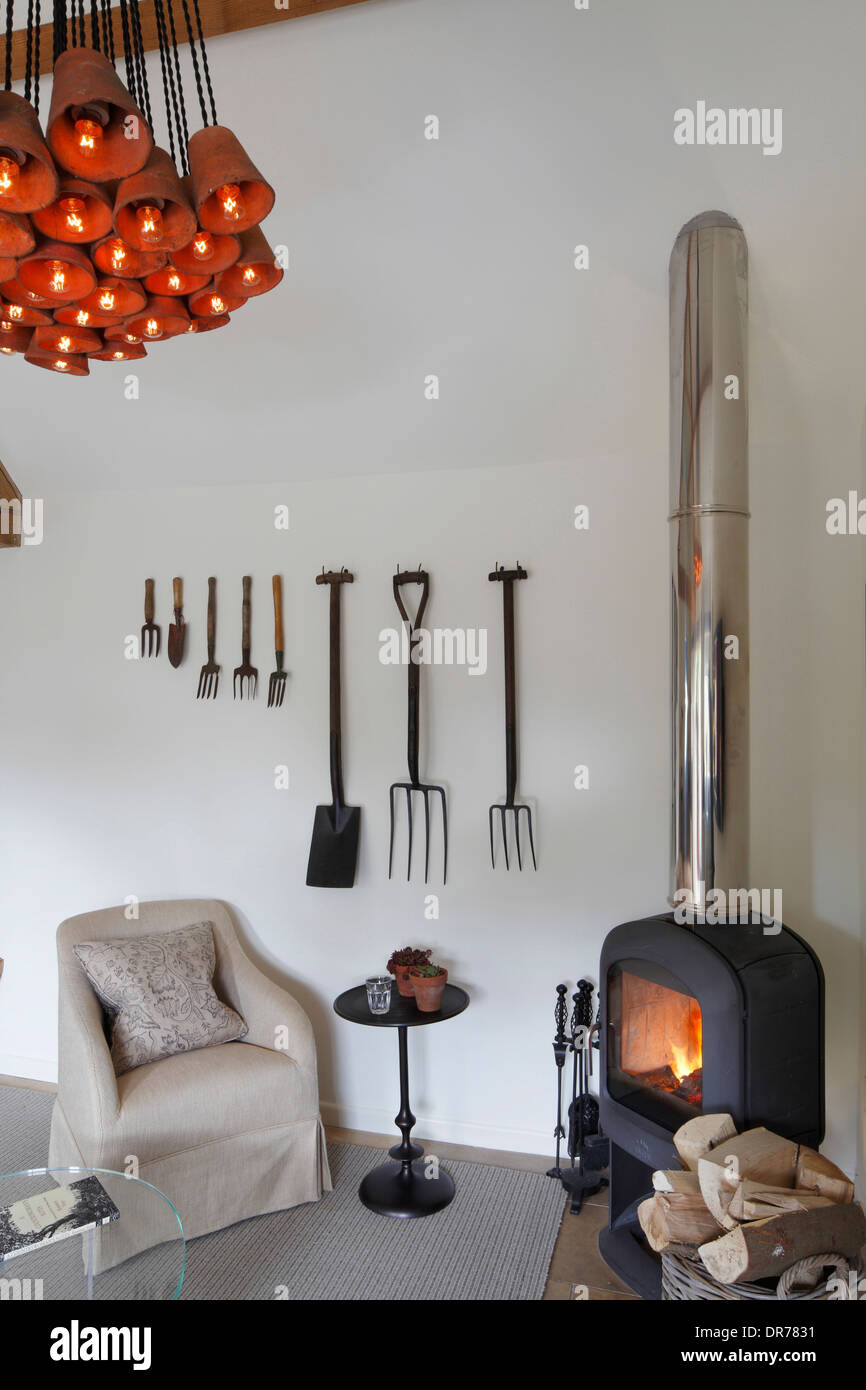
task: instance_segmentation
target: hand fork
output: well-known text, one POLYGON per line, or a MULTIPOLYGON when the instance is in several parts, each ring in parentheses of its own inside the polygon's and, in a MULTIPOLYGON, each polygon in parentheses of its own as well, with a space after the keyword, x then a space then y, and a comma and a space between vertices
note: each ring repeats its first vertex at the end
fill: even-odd
POLYGON ((141 630, 141 657, 158 657, 160 649, 161 635, 161 629, 154 621, 155 606, 154 593, 154 580, 150 578, 145 580, 145 593, 144 610, 145 622, 141 630))
POLYGON ((428 882, 430 845, 430 817, 429 800, 431 792, 441 798, 443 821, 443 884, 447 875, 447 812, 445 789, 441 786, 420 783, 419 774, 420 712, 420 668, 417 656, 418 631, 421 627, 429 595, 429 574, 419 568, 416 572, 400 572, 399 567, 393 578, 393 589, 396 602, 410 639, 408 670, 408 759, 409 781, 392 783, 389 792, 390 818, 389 877, 392 873, 395 829, 395 793, 403 790, 406 796, 408 824, 408 847, 407 882, 411 876, 413 837, 413 823, 412 800, 413 793, 419 793, 423 796, 425 824, 425 869, 424 882, 428 882), (419 584, 423 589, 413 625, 409 618, 399 590, 406 584, 419 584))
POLYGON ((212 576, 208 581, 207 636, 207 645, 208 659, 201 669, 197 698, 217 698, 220 669, 214 658, 215 650, 216 620, 216 579, 212 576))
POLYGON ((506 795, 504 804, 492 804, 489 809, 489 829, 492 866, 496 866, 494 843, 494 812, 499 813, 506 870, 510 869, 507 829, 509 812, 513 816, 514 834, 519 869, 523 870, 520 834, 520 815, 525 812, 533 867, 537 870, 533 836, 531 809, 527 804, 516 803, 517 765, 517 743, 514 604, 513 589, 514 582, 528 578, 527 572, 518 565, 514 570, 507 571, 497 567, 488 577, 491 582, 501 582, 503 587, 503 613, 505 664, 506 795))
POLYGON ((258 672, 250 663, 251 637, 251 577, 245 576, 243 580, 242 627, 242 664, 233 671, 233 694, 235 699, 256 699, 258 672))
POLYGON ((282 607, 282 581, 280 575, 273 575, 273 589, 275 628, 275 651, 276 669, 269 677, 268 700, 268 707, 280 707, 283 703, 286 685, 286 672, 283 668, 284 652, 284 641, 282 607))

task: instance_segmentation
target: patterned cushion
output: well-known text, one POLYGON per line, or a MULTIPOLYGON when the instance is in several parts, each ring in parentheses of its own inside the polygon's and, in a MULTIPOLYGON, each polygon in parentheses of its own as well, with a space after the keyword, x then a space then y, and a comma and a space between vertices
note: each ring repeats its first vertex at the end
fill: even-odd
POLYGON ((117 1075, 162 1058, 243 1038, 249 1029, 240 1015, 219 1000, 211 984, 216 962, 212 925, 204 922, 177 931, 131 939, 82 942, 73 948, 94 990, 112 1018, 111 1055, 117 1075))

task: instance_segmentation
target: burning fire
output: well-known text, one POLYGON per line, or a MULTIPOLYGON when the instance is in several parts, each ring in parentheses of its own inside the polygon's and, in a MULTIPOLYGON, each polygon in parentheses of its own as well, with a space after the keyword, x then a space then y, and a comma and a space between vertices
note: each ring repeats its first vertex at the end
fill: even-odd
POLYGON ((689 1017, 688 1035, 684 1046, 671 1045, 671 1054, 670 1067, 679 1082, 702 1068, 702 1018, 699 1011, 693 1011, 689 1017))

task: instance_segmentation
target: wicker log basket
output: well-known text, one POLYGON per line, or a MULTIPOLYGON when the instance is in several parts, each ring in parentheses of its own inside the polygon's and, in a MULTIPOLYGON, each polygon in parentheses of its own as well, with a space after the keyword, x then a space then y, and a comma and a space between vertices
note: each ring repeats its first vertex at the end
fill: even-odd
POLYGON ((849 1277, 853 1274, 862 1277, 866 1272, 866 1266, 853 1264, 843 1256, 836 1254, 817 1255, 797 1262, 784 1271, 774 1289, 769 1282, 723 1285, 710 1274, 699 1258, 692 1259, 665 1251, 662 1255, 662 1301, 721 1301, 740 1300, 763 1301, 805 1301, 844 1300, 857 1298, 857 1279, 849 1277))

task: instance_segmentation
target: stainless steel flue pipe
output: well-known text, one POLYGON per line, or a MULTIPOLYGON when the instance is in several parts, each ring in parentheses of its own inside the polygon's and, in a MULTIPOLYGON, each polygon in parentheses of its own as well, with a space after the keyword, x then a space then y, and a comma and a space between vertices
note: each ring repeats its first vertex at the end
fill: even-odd
POLYGON ((673 790, 672 805, 672 902, 693 910, 699 920, 712 890, 749 888, 749 770, 748 745, 749 637, 748 626, 748 483, 746 351, 748 300, 747 246, 740 225, 724 213, 706 212, 685 225, 676 240, 670 262, 671 437, 670 510, 672 564, 673 790))

